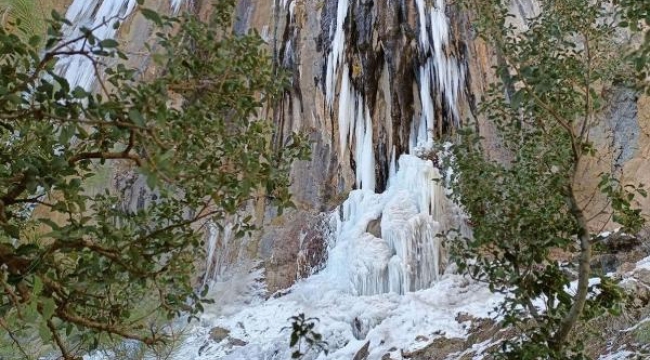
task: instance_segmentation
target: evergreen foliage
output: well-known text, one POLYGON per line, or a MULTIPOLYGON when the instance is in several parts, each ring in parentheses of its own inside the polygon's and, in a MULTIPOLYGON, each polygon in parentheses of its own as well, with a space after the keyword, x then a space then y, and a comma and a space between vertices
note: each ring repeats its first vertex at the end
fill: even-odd
MULTIPOLYGON (((578 170, 585 160, 596 153, 588 136, 605 104, 600 89, 605 85, 631 86, 630 68, 612 43, 616 34, 620 9, 608 1, 560 0, 543 2, 540 14, 528 20, 526 29, 517 28, 511 20, 509 2, 500 0, 480 1, 468 0, 463 3, 474 13, 479 35, 496 49, 499 65, 495 70, 498 78, 481 101, 481 114, 495 126, 503 150, 502 159, 492 159, 483 151, 482 140, 472 128, 461 131, 461 141, 453 147, 452 176, 453 199, 466 210, 474 225, 473 238, 456 241, 452 253, 461 269, 477 279, 488 282, 492 290, 506 294, 506 299, 497 310, 504 318, 504 325, 517 328, 518 337, 504 341, 495 356, 506 359, 586 359, 581 337, 570 336, 575 325, 608 312, 616 313, 620 308, 624 295, 611 279, 602 276, 599 282, 591 282, 589 278, 598 277, 590 271, 591 249, 595 236, 590 230, 584 204, 577 193, 578 170), (563 264, 551 254, 553 250, 580 254, 576 263, 563 264), (572 270, 578 274, 577 285, 570 289, 572 270)), ((599 190, 608 197, 615 221, 629 231, 638 230, 643 223, 640 210, 633 207, 634 195, 646 196, 644 187, 619 183, 615 174, 600 174, 599 190)))
MULTIPOLYGON (((95 39, 92 29, 84 29, 78 38, 63 40, 61 29, 68 22, 55 12, 43 50, 36 35, 25 40, 10 29, 0 27, 0 231, 0 341, 12 344, 10 352, 32 358, 50 350, 32 344, 53 344, 65 360, 93 350, 104 336, 115 336, 153 345, 165 340, 164 334, 148 322, 161 312, 170 318, 200 312, 206 299, 193 286, 196 275, 195 262, 202 257, 204 233, 200 226, 209 220, 218 226, 225 217, 241 211, 248 201, 263 201, 279 208, 290 206, 288 170, 291 161, 308 156, 308 151, 297 134, 285 149, 272 149, 273 128, 269 121, 259 120, 261 108, 287 84, 284 78, 275 74, 261 38, 256 34, 236 36, 230 34, 234 0, 221 1, 214 4, 214 13, 207 24, 192 16, 166 17, 141 6, 141 13, 158 25, 157 41, 148 48, 160 71, 154 79, 142 78, 138 69, 128 67, 127 57, 114 39, 95 39), (151 205, 132 209, 125 205, 116 191, 90 191, 88 186, 106 166, 141 175, 156 198, 151 205), (80 88, 71 88, 67 81, 55 73, 54 66, 59 56, 83 56, 95 62, 100 90, 96 93, 80 88), (149 314, 135 311, 147 307, 149 314)), ((253 230, 249 217, 235 229, 239 236, 253 230)))

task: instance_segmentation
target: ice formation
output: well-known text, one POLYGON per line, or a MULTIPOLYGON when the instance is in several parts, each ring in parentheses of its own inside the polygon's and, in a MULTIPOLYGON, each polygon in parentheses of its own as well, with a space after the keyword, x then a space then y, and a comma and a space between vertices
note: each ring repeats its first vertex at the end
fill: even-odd
MULTIPOLYGON (((68 8, 65 16, 73 25, 64 27, 64 41, 74 39, 82 34, 81 29, 85 28, 93 30, 94 36, 99 40, 113 38, 118 30, 112 26, 118 21, 122 21, 132 13, 136 5, 136 0, 74 0, 68 8)), ((67 80, 72 89, 79 86, 85 89, 91 89, 95 80, 95 70, 91 61, 83 56, 67 56, 59 59, 56 66, 57 72, 67 80)), ((170 0, 170 5, 175 12, 179 9, 184 0, 170 0)), ((72 45, 73 50, 79 50, 84 42, 78 42, 72 45)))
POLYGON ((361 94, 354 89, 350 81, 348 65, 344 64, 343 66, 341 88, 340 92, 338 117, 339 121, 339 131, 340 153, 342 158, 346 157, 348 144, 355 144, 355 148, 354 155, 357 168, 356 175, 356 186, 361 189, 371 191, 375 191, 375 159, 372 138, 373 134, 372 127, 372 123, 369 110, 361 94))
POLYGON ((451 46, 448 20, 445 14, 445 0, 435 0, 435 4, 428 5, 426 0, 415 0, 418 14, 418 20, 419 34, 418 38, 420 51, 426 58, 425 64, 421 65, 418 72, 419 82, 419 92, 422 109, 422 113, 419 118, 414 119, 410 142, 411 147, 420 146, 429 146, 433 140, 433 132, 435 128, 434 106, 433 101, 436 93, 444 97, 443 102, 449 118, 457 125, 460 118, 457 105, 464 82, 465 84, 466 70, 463 62, 457 55, 447 51, 451 46))
POLYGON ((393 148, 390 157, 388 187, 383 194, 375 194, 375 160, 371 114, 363 94, 355 88, 351 79, 351 66, 346 62, 345 24, 349 8, 349 0, 340 0, 337 5, 337 18, 330 31, 333 35, 326 65, 325 91, 326 103, 330 111, 337 105, 339 158, 347 159, 351 151, 355 164, 355 189, 339 210, 336 239, 332 239, 329 260, 325 272, 331 272, 335 281, 343 281, 353 294, 368 295, 389 292, 403 293, 429 287, 439 277, 443 264, 441 240, 438 235, 453 226, 458 214, 445 197, 445 189, 438 181, 443 180, 431 161, 415 157, 434 146, 436 102, 448 110, 447 117, 458 123, 457 103, 465 75, 464 65, 456 56, 445 50, 451 46, 449 29, 444 0, 436 0, 434 4, 423 0, 415 0, 418 15, 419 49, 425 60, 419 69, 417 89, 421 105, 421 111, 412 122, 408 154, 396 154, 393 148), (337 104, 334 99, 337 87, 339 91, 337 104), (436 101, 437 94, 442 97, 442 103, 436 101))
POLYGON ((234 227, 233 222, 228 222, 221 228, 217 227, 214 223, 207 223, 207 243, 206 266, 205 273, 203 281, 204 285, 211 284, 212 280, 222 278, 226 269, 225 265, 228 264, 229 260, 235 257, 238 251, 233 230, 234 227))
POLYGON ((425 160, 412 155, 402 155, 399 160, 398 170, 390 180, 387 190, 380 194, 361 189, 353 191, 333 216, 336 228, 335 237, 332 241, 327 265, 323 273, 343 285, 343 289, 358 295, 370 295, 388 292, 404 293, 430 287, 440 275, 442 264, 442 249, 438 235, 448 222, 445 218, 446 210, 449 206, 444 187, 438 181, 441 176, 430 160, 425 160))
POLYGON ((325 90, 327 105, 332 106, 334 99, 334 95, 338 77, 337 71, 341 67, 346 48, 344 24, 348 14, 349 4, 349 0, 339 0, 337 6, 337 14, 334 35, 332 42, 332 47, 327 59, 327 63, 325 84, 326 88, 325 90))
POLYGON ((171 7, 173 12, 176 13, 179 11, 181 6, 185 0, 170 0, 171 2, 171 7))

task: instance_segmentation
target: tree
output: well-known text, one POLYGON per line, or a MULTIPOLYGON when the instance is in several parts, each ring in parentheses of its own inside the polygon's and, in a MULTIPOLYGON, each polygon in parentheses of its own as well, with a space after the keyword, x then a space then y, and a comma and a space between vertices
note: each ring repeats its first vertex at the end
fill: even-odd
MULTIPOLYGON (((462 130, 460 142, 453 147, 452 197, 466 210, 474 225, 473 238, 456 241, 453 253, 460 267, 475 278, 488 282, 492 290, 505 293, 507 297, 498 309, 504 317, 504 324, 518 329, 519 336, 503 342, 497 357, 512 359, 580 359, 585 357, 580 339, 569 336, 577 323, 599 316, 606 311, 615 312, 622 302, 622 294, 611 279, 601 277, 598 284, 591 283, 592 274, 590 266, 594 235, 590 230, 584 207, 577 192, 578 170, 585 159, 595 153, 588 136, 605 104, 599 88, 615 83, 625 87, 632 78, 625 75, 629 68, 622 57, 615 54, 612 43, 616 29, 619 9, 608 1, 562 0, 544 2, 540 14, 528 20, 527 29, 517 29, 509 19, 508 1, 495 0, 479 1, 470 0, 463 3, 475 14, 479 35, 496 49, 500 64, 495 69, 498 79, 490 88, 481 105, 481 113, 496 126, 498 137, 504 149, 504 159, 488 159, 482 150, 480 135, 471 129, 462 130), (553 248, 580 254, 577 263, 564 267, 551 254, 553 248), (577 268, 577 285, 570 291, 570 268, 577 268)), ((615 221, 632 232, 643 224, 639 209, 635 209, 632 202, 635 194, 646 196, 644 188, 620 183, 614 174, 600 174, 599 190, 608 197, 615 221)))
MULTIPOLYGON (((44 50, 38 47, 40 39, 32 36, 25 41, 12 31, 0 27, 0 302, 0 341, 11 343, 12 351, 26 357, 36 356, 40 349, 26 346, 34 340, 55 345, 66 360, 92 350, 105 335, 136 340, 148 345, 164 341, 164 335, 148 323, 160 312, 170 318, 201 311, 205 293, 195 291, 195 260, 202 255, 204 233, 200 225, 209 221, 218 226, 224 217, 241 211, 248 201, 263 201, 279 208, 290 206, 288 168, 292 160, 306 157, 309 153, 297 134, 285 149, 271 148, 272 123, 258 119, 261 108, 286 86, 285 78, 275 73, 263 42, 257 34, 234 36, 229 32, 234 0, 216 2, 209 23, 204 23, 189 15, 168 18, 143 7, 139 11, 159 27, 156 44, 148 48, 161 71, 152 79, 139 77, 140 72, 117 60, 127 58, 114 39, 97 40, 92 29, 84 29, 78 38, 63 40, 61 28, 67 21, 54 12, 44 50), (92 192, 87 188, 105 167, 139 173, 156 198, 150 206, 129 210, 114 191, 92 192), (100 90, 96 93, 80 88, 73 88, 53 70, 60 56, 82 56, 94 62, 100 90)), ((235 229, 240 235, 253 230, 248 218, 235 229)))

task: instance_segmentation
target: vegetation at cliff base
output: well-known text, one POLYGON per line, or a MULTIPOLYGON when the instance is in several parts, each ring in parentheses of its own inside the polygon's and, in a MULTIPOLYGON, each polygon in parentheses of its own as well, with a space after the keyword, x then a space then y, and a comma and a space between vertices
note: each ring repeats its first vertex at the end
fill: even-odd
MULTIPOLYGON (((503 342, 494 356, 506 359, 586 359, 583 337, 571 335, 577 325, 608 313, 618 313, 625 296, 610 277, 599 277, 590 270, 595 233, 588 223, 594 217, 593 204, 580 195, 581 166, 596 153, 589 132, 603 118, 597 115, 607 106, 602 87, 634 88, 634 67, 623 58, 622 44, 614 45, 623 9, 606 1, 564 0, 541 2, 539 13, 524 21, 526 26, 516 26, 507 1, 466 1, 462 2, 473 13, 479 36, 495 49, 499 64, 495 69, 498 80, 491 85, 481 102, 481 115, 494 125, 503 148, 500 154, 487 154, 483 149, 482 138, 472 129, 462 130, 459 143, 453 146, 453 199, 466 210, 474 225, 472 238, 455 241, 452 253, 461 270, 482 281, 487 281, 492 290, 506 294, 506 299, 497 310, 503 317, 505 326, 515 327, 518 335, 503 342), (552 252, 579 253, 574 262, 564 263, 552 252), (572 274, 577 275, 576 283, 572 286, 572 274)), ((644 224, 640 209, 635 207, 634 197, 647 195, 643 184, 621 184, 618 173, 602 173, 595 182, 599 186, 590 197, 601 196, 607 200, 603 212, 595 211, 595 216, 611 212, 612 220, 633 233, 644 224)))
MULTIPOLYGON (((219 226, 222 219, 237 212, 249 201, 260 201, 281 207, 290 206, 288 168, 293 159, 304 158, 309 154, 298 135, 283 149, 271 148, 272 125, 261 118, 261 108, 286 86, 284 78, 275 74, 269 57, 258 34, 235 36, 230 34, 234 1, 216 1, 211 19, 204 23, 189 15, 168 18, 141 6, 138 10, 157 25, 156 40, 148 48, 159 70, 153 77, 142 77, 140 69, 132 68, 115 39, 97 39, 91 29, 83 29, 77 38, 64 38, 62 28, 72 25, 56 13, 44 42, 37 36, 24 37, 10 24, 0 30, 0 235, 0 341, 9 345, 9 355, 32 358, 55 350, 68 360, 93 350, 104 336, 131 339, 150 345, 165 342, 165 333, 151 321, 162 314, 170 318, 199 313, 205 300, 198 286, 195 262, 202 257, 205 223, 219 226), (74 88, 54 70, 58 57, 81 57, 93 62, 99 90, 74 88), (87 185, 105 167, 143 183, 147 198, 134 205, 113 187, 90 191, 87 185)), ((253 229, 246 218, 235 230, 241 235, 253 229)), ((117 19, 105 19, 109 27, 117 19)))

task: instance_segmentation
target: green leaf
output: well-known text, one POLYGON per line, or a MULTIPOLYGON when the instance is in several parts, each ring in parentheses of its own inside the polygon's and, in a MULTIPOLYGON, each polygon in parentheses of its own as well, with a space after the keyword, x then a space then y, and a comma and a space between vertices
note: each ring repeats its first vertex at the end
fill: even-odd
POLYGON ((143 127, 145 126, 145 122, 143 117, 141 113, 136 109, 130 109, 129 112, 129 117, 133 122, 134 124, 138 126, 143 127))
POLYGON ((77 125, 73 123, 68 124, 64 125, 60 128, 60 130, 58 142, 63 145, 64 144, 68 144, 75 134, 76 133, 77 125))
POLYGON ((156 25, 161 26, 163 25, 162 20, 159 14, 155 11, 148 8, 141 8, 140 11, 145 18, 149 20, 154 22, 156 25))
POLYGON ((40 321, 39 324, 38 332, 40 337, 43 342, 48 343, 52 338, 52 334, 45 321, 40 321))
POLYGON ((54 314, 56 306, 54 300, 50 298, 44 298, 42 302, 42 308, 41 313, 44 319, 47 320, 51 319, 54 314))
POLYGON ((298 343, 299 337, 298 333, 294 331, 291 335, 290 340, 290 347, 293 347, 298 343))
POLYGON ((101 41, 100 40, 99 46, 103 47, 104 48, 115 48, 119 46, 119 43, 114 39, 105 39, 101 41))
POLYGON ((40 249, 39 245, 33 244, 22 244, 15 250, 15 254, 19 256, 21 256, 33 254, 39 251, 40 249))
POLYGON ((43 285, 41 279, 38 277, 34 277, 32 291, 35 294, 39 295, 41 292, 43 288, 43 285))

